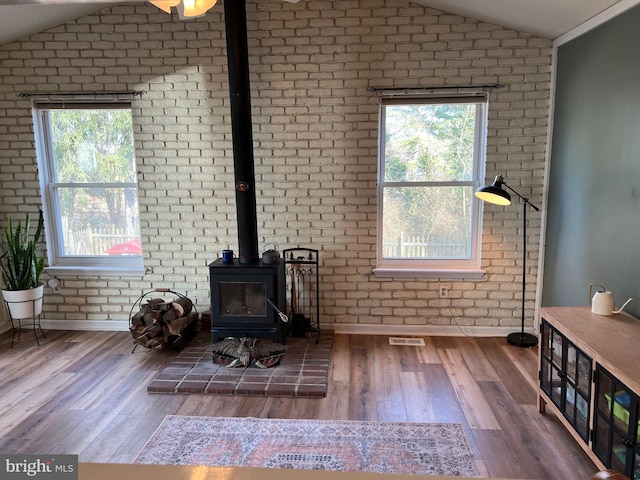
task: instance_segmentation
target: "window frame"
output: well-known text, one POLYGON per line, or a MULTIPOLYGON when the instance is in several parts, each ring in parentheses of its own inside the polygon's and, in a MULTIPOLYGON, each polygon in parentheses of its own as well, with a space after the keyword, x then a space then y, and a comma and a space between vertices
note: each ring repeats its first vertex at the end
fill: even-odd
POLYGON ((433 94, 380 97, 379 108, 378 170, 377 185, 377 222, 376 267, 372 272, 378 277, 466 278, 473 279, 481 278, 485 272, 481 267, 482 251, 482 224, 483 210, 481 202, 473 195, 471 201, 471 256, 467 259, 418 259, 414 258, 404 259, 391 259, 383 257, 383 240, 384 192, 386 188, 432 186, 469 186, 475 191, 482 183, 485 177, 488 109, 488 94, 479 92, 470 94, 452 95, 443 95, 433 94), (450 104, 454 103, 476 104, 474 144, 473 173, 471 181, 451 181, 397 182, 385 181, 385 160, 386 106, 390 105, 441 104, 450 104))
MULTIPOLYGON (((86 109, 124 109, 132 112, 132 102, 119 99, 108 100, 100 99, 53 101, 32 100, 32 113, 36 143, 36 153, 39 171, 39 176, 44 219, 48 266, 44 268, 48 274, 57 276, 72 275, 81 275, 142 276, 145 272, 142 255, 83 255, 62 255, 63 235, 57 220, 61 218, 61 211, 56 190, 60 188, 134 188, 139 193, 138 183, 136 182, 73 183, 52 181, 55 177, 55 168, 49 111, 67 109, 73 110, 86 109)), ((138 204, 138 220, 140 212, 138 204)))

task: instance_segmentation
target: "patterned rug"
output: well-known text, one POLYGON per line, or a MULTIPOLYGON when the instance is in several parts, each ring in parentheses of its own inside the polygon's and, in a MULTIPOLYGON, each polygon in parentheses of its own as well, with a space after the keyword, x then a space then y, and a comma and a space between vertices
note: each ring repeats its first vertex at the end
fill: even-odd
POLYGON ((468 443, 459 424, 438 423, 370 422, 199 417, 195 416, 167 416, 137 457, 134 463, 189 465, 257 467, 343 471, 358 471, 401 474, 423 474, 478 477, 468 443))
POLYGON ((204 338, 198 337, 179 353, 171 364, 160 372, 147 386, 147 392, 152 393, 198 394, 294 397, 324 397, 327 393, 333 343, 333 331, 323 331, 318 344, 311 338, 288 338, 287 343, 288 349, 278 366, 264 369, 252 367, 244 368, 227 368, 214 363, 212 349, 208 335, 204 338))

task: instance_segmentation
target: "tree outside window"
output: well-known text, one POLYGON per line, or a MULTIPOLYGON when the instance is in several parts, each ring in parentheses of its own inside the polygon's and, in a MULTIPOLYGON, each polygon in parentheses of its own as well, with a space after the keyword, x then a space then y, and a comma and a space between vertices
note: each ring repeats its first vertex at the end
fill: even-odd
POLYGON ((42 182, 48 233, 47 240, 50 267, 77 267, 98 266, 127 268, 142 265, 135 157, 131 109, 130 104, 57 104, 35 105, 36 126, 40 139, 38 153, 42 182))
POLYGON ((484 158, 486 97, 458 98, 382 99, 380 119, 379 180, 378 267, 417 269, 478 269, 480 265, 480 208, 473 195, 484 174, 484 158))

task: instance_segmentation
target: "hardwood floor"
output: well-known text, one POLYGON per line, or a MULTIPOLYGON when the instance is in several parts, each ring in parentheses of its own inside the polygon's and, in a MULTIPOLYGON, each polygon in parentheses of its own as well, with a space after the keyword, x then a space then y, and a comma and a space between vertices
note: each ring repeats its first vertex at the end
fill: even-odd
MULTIPOLYGON (((266 418, 303 418, 425 422, 453 422, 462 424, 483 476, 499 478, 559 480, 589 478, 598 470, 551 413, 539 414, 536 407, 537 350, 512 347, 503 338, 425 337, 426 347, 390 346, 386 336, 336 336, 328 396, 322 399, 148 394, 145 386, 177 353, 175 347, 158 352, 139 348, 131 354, 132 342, 129 332, 80 332, 46 331, 47 337, 39 348, 28 333, 11 350, 9 333, 0 336, 0 449, 4 453, 77 453, 81 462, 130 463, 166 415, 248 416, 266 418)), ((208 343, 208 334, 202 333, 190 341, 208 343)))

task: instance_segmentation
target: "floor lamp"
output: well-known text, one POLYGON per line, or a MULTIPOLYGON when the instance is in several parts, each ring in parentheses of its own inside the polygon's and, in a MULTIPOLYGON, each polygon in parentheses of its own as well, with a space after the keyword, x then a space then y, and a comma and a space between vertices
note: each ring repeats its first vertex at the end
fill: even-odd
POLYGON ((504 186, 520 198, 523 203, 523 258, 522 265, 523 269, 522 290, 522 297, 521 328, 520 332, 515 332, 508 335, 507 339, 510 344, 520 347, 525 347, 529 348, 537 346, 538 342, 537 336, 524 332, 525 314, 526 269, 527 247, 527 237, 526 233, 527 223, 527 211, 529 206, 536 211, 540 210, 527 199, 506 184, 502 175, 497 175, 494 180, 493 184, 481 187, 476 190, 475 195, 482 200, 494 204, 506 206, 511 204, 511 197, 509 193, 502 188, 504 186))

